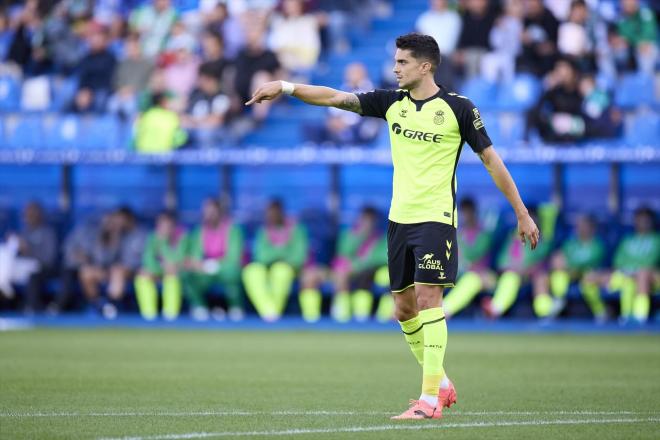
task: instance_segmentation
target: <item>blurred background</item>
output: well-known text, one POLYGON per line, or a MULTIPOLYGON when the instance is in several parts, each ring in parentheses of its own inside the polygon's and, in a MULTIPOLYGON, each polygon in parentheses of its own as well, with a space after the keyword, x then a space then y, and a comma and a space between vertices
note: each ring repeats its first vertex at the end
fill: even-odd
POLYGON ((381 121, 331 109, 304 105, 290 97, 246 109, 244 103, 259 84, 276 79, 325 85, 355 92, 397 87, 391 71, 395 37, 414 30, 436 38, 443 56, 436 81, 473 99, 480 109, 488 134, 508 165, 527 205, 533 208, 543 232, 544 245, 533 254, 511 240, 515 218, 474 153, 465 151, 458 172, 462 271, 458 286, 446 296, 446 314, 470 319, 583 320, 625 324, 652 324, 660 307, 660 242, 656 216, 660 205, 660 86, 657 19, 660 3, 654 0, 456 0, 152 0, 32 0, 0 2, 0 315, 47 319, 224 320, 302 318, 311 323, 328 317, 337 322, 389 321, 392 314, 384 239, 392 173, 387 126, 381 121))

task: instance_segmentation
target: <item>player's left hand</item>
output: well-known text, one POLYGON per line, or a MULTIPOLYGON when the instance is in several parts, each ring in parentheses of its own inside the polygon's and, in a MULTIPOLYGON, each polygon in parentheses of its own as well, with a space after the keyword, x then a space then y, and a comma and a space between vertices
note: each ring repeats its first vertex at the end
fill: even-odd
POLYGON ((281 81, 273 81, 262 84, 253 94, 252 97, 245 105, 247 106, 252 104, 274 99, 282 94, 282 85, 281 81))
POLYGON ((528 240, 533 251, 536 248, 540 239, 540 233, 538 228, 533 220, 529 214, 525 214, 525 215, 518 218, 518 234, 521 240, 525 245, 528 240))

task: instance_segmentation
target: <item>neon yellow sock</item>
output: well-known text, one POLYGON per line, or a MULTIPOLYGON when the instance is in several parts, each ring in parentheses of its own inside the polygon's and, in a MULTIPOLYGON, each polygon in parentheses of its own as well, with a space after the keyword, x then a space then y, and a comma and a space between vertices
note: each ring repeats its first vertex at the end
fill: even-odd
POLYGON ((543 318, 549 316, 552 311, 553 303, 552 297, 546 293, 544 294, 540 294, 535 296, 533 300, 533 305, 534 311, 538 318, 543 318))
POLYGON ((646 294, 642 294, 638 293, 634 298, 633 311, 633 315, 636 320, 643 323, 647 321, 649 316, 650 310, 650 297, 646 294))
POLYGON ((331 308, 331 315, 333 319, 339 322, 344 323, 350 321, 351 317, 351 301, 348 292, 337 292, 333 298, 333 302, 331 308))
POLYGON ((582 294, 588 306, 594 315, 595 316, 604 316, 606 311, 604 302, 602 300, 600 294, 600 290, 597 284, 589 282, 582 281, 580 285, 582 294))
POLYGON ((353 312, 354 317, 359 321, 365 321, 370 317, 373 304, 373 294, 369 290, 363 289, 358 289, 352 294, 351 299, 351 305, 353 312))
POLYGON ((513 271, 506 271, 499 278, 492 302, 493 307, 498 314, 503 314, 510 309, 510 308, 516 301, 521 283, 521 276, 513 271))
POLYGON ((422 323, 419 314, 413 318, 405 321, 399 321, 405 339, 409 346, 409 347, 420 366, 424 366, 424 335, 422 323))
POLYGON ((322 299, 320 291, 317 289, 303 289, 299 294, 299 302, 303 319, 307 322, 315 322, 320 320, 322 299))
POLYGON ((181 283, 178 277, 174 275, 166 275, 163 280, 163 300, 162 298, 163 315, 165 319, 172 320, 177 318, 180 312, 182 299, 181 283))
POLYGON ((392 294, 386 293, 381 296, 378 305, 376 313, 376 317, 377 321, 385 323, 389 321, 393 318, 395 305, 394 303, 394 299, 392 294))
POLYGON ((269 288, 267 283, 268 275, 266 266, 260 263, 253 262, 247 265, 244 269, 242 275, 246 293, 259 315, 263 318, 276 316, 276 307, 271 297, 269 288))
POLYGON ((636 290, 636 284, 634 280, 630 277, 626 277, 622 282, 622 286, 620 290, 620 314, 622 318, 628 318, 632 316, 636 290))
POLYGON ((555 270, 550 275, 550 288, 552 295, 558 298, 564 298, 566 295, 570 286, 570 276, 568 272, 563 270, 555 270))
POLYGON ((443 300, 443 309, 447 315, 453 316, 469 305, 477 294, 481 291, 482 287, 481 277, 475 272, 467 272, 459 278, 455 286, 443 300))
POLYGON ((433 396, 437 396, 441 381, 444 376, 443 364, 447 341, 447 329, 446 322, 442 308, 438 307, 420 311, 419 316, 423 326, 424 340, 423 374, 422 389, 422 394, 433 396))
POLYGON ((269 274, 271 291, 277 314, 282 315, 283 314, 287 304, 293 282, 295 278, 295 270, 288 263, 282 262, 275 262, 270 268, 269 274))
POLYGON ((135 277, 134 285, 136 293, 136 297, 140 313, 143 318, 147 320, 154 320, 157 316, 158 312, 157 301, 157 289, 154 281, 149 277, 143 275, 139 275, 135 277))

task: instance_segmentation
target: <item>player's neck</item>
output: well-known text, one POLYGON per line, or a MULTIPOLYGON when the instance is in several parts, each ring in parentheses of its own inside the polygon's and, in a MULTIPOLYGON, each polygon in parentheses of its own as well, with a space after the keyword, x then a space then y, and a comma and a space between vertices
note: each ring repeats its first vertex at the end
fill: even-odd
POLYGON ((409 91, 411 98, 418 101, 427 99, 437 94, 440 89, 434 82, 434 80, 420 82, 418 86, 410 89, 409 91))

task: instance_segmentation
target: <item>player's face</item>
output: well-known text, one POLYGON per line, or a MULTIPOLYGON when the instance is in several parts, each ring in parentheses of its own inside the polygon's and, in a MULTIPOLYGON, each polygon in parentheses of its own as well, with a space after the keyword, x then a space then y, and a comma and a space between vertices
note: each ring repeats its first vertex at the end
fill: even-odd
POLYGON ((405 49, 397 49, 395 55, 395 62, 393 70, 399 86, 402 89, 409 90, 415 88, 421 80, 423 76, 424 69, 423 65, 429 62, 422 62, 412 56, 409 50, 405 49))

